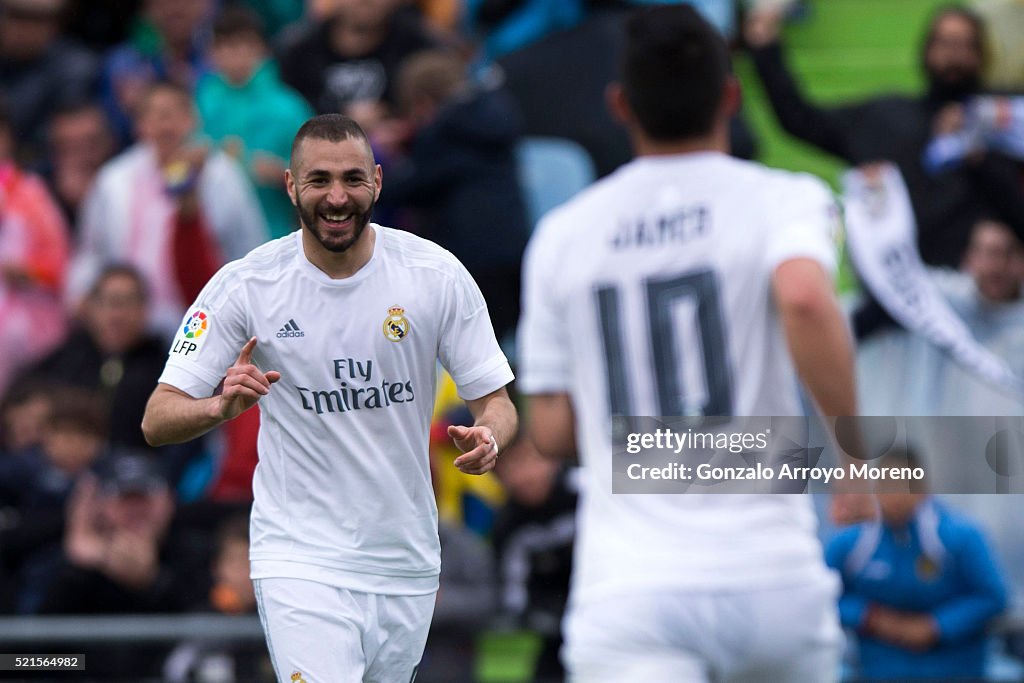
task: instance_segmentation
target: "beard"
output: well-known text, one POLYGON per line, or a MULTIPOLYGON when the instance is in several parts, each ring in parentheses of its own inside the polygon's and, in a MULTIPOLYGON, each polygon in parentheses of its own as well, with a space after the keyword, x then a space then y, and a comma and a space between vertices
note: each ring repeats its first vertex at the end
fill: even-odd
POLYGON ((940 70, 928 67, 927 72, 929 91, 933 99, 943 102, 961 101, 978 92, 981 85, 980 75, 976 72, 966 69, 953 67, 940 70))
POLYGON ((375 204, 374 200, 365 211, 351 210, 353 226, 352 233, 347 237, 328 234, 320 229, 318 218, 321 213, 329 212, 331 208, 322 203, 314 206, 304 203, 296 196, 296 207, 301 223, 302 229, 308 231, 328 251, 335 253, 344 253, 358 241, 371 219, 375 204))

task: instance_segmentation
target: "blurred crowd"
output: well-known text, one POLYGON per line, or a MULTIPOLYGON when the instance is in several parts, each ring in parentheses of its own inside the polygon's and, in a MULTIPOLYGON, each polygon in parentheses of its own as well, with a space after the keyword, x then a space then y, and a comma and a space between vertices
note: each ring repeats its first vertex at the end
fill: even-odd
MULTIPOLYGON (((603 106, 604 88, 614 79, 621 18, 638 0, 0 0, 0 612, 8 614, 254 613, 246 521, 256 456, 257 409, 194 443, 151 449, 138 426, 185 308, 219 266, 296 229, 298 220, 282 183, 293 134, 314 113, 345 112, 366 128, 385 178, 374 220, 431 238, 457 255, 481 285, 498 335, 511 347, 519 311, 519 268, 535 215, 522 152, 524 141, 543 137, 572 140, 599 177, 631 158, 628 140, 603 106)), ((937 11, 923 34, 919 62, 926 88, 918 95, 888 95, 828 107, 812 100, 788 67, 782 25, 828 7, 826 3, 795 0, 692 0, 737 50, 747 53, 784 131, 852 165, 887 160, 897 165, 907 185, 917 224, 917 246, 941 290, 978 340, 1024 378, 1024 198, 1021 153, 1010 144, 972 144, 938 163, 926 151, 941 136, 965 135, 977 122, 977 98, 1024 90, 1024 5, 1010 0, 985 0, 937 11)), ((470 479, 454 472, 444 426, 468 420, 443 377, 432 444, 444 567, 433 629, 418 681, 474 681, 474 641, 483 628, 528 628, 539 640, 535 681, 561 681, 559 624, 570 576, 576 484, 571 467, 546 461, 523 441, 503 455, 495 475, 470 479)), ((914 334, 899 328, 867 290, 852 317, 862 347, 861 370, 870 387, 865 411, 883 414, 964 414, 962 387, 971 384, 971 408, 987 415, 1019 415, 1024 400, 982 383, 938 353, 924 370, 905 359, 925 357, 914 334), (912 399, 913 372, 950 373, 944 391, 912 399)), ((259 681, 270 672, 261 642, 248 649, 204 641, 126 651, 90 661, 90 676, 162 676, 171 681, 259 681)), ((882 652, 912 670, 892 649, 925 654, 938 643, 885 640, 895 616, 884 608, 885 589, 850 615, 847 626, 883 641, 882 652)), ((994 563, 982 568, 989 600, 966 630, 975 640, 1008 600, 994 563)), ((760 142, 741 112, 731 127, 734 155, 757 159, 760 142)), ((924 495, 904 511, 879 518, 905 531, 924 495)), ((1019 126, 1024 150, 1024 115, 1008 104, 996 125, 1019 126)), ((848 565, 854 590, 861 565, 844 564, 846 547, 829 551, 838 569, 848 565)), ((852 529, 838 543, 860 547, 852 529)), ((948 592, 977 587, 949 581, 948 592)))

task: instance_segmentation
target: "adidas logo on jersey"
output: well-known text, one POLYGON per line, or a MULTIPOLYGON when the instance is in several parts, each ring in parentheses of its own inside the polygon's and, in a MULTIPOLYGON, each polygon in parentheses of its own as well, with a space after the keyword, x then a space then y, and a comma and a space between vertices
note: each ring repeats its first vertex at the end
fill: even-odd
POLYGON ((304 332, 300 330, 294 319, 290 319, 276 334, 277 338, 300 337, 304 337, 304 332))

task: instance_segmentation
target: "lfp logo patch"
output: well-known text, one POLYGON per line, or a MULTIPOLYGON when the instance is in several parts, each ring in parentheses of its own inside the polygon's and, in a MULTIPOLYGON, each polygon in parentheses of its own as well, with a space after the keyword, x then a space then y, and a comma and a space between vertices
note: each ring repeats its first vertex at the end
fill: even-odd
POLYGON ((208 316, 203 310, 196 310, 185 322, 183 332, 186 339, 196 339, 202 336, 208 328, 208 316))
POLYGON ((198 353, 208 337, 212 320, 208 313, 201 309, 197 309, 186 316, 172 346, 171 353, 184 357, 193 357, 198 353))

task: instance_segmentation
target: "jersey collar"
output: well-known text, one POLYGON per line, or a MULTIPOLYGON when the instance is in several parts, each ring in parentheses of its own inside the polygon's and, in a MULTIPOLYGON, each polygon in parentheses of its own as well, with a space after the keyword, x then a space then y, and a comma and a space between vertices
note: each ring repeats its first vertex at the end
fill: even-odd
POLYGON ((345 278, 333 279, 309 261, 304 252, 302 241, 302 227, 296 230, 293 237, 297 248, 296 258, 300 270, 319 283, 335 287, 347 287, 357 285, 368 277, 375 269, 379 260, 379 254, 382 249, 382 243, 386 238, 386 231, 376 224, 371 222, 366 228, 374 231, 375 237, 373 251, 368 261, 354 274, 345 278))

